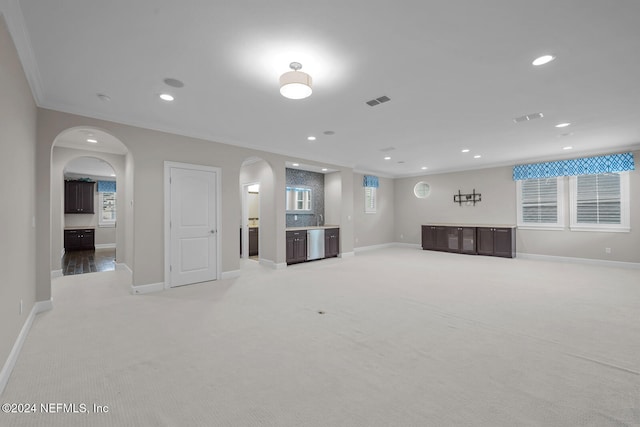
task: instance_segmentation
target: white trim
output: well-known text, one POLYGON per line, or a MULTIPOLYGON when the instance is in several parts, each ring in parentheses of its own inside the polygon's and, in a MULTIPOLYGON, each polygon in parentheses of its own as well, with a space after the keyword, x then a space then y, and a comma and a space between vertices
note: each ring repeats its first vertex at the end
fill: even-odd
POLYGON ((133 275, 133 272, 129 266, 125 263, 117 263, 115 264, 115 268, 118 272, 119 270, 126 271, 132 275, 133 275))
POLYGON ((60 268, 60 270, 52 270, 51 273, 51 279, 60 278, 58 277, 63 277, 63 272, 60 268))
POLYGON ((619 268, 640 269, 640 263, 603 260, 599 259, 594 259, 570 257, 566 257, 546 255, 522 253, 517 252, 517 258, 524 259, 538 260, 554 262, 585 264, 619 268))
POLYGON ((116 244, 114 243, 109 243, 107 244, 95 244, 95 249, 114 249, 116 248, 116 244))
POLYGON ((347 258, 355 256, 355 252, 353 251, 349 252, 344 252, 339 254, 338 257, 343 258, 347 258))
POLYGON ((170 174, 171 168, 178 168, 211 172, 216 173, 216 228, 217 232, 216 241, 216 280, 220 280, 222 275, 222 250, 221 246, 222 236, 222 226, 221 219, 222 189, 221 185, 222 179, 222 169, 218 167, 208 166, 169 161, 164 161, 164 280, 165 278, 164 287, 168 289, 171 285, 170 263, 171 259, 170 236, 171 203, 170 198, 170 174))
MULTIPOLYGON (((355 253, 368 251, 373 250, 383 249, 392 247, 396 245, 395 243, 384 243, 386 244, 381 244, 375 245, 365 246, 354 248, 355 253)), ((344 257, 345 254, 340 254, 344 257)))
POLYGON ((259 260, 259 264, 277 270, 282 269, 287 267, 287 263, 276 263, 273 261, 268 259, 260 258, 259 260))
POLYGON ((221 277, 222 280, 236 278, 241 276, 241 270, 234 270, 230 271, 222 272, 221 277))
POLYGON ((40 301, 35 303, 20 332, 5 363, 0 373, 0 395, 2 394, 7 384, 13 369, 17 361, 23 345, 30 331, 34 319, 36 315, 42 312, 48 311, 53 308, 52 301, 48 300, 49 301, 40 301))
POLYGON ((140 295, 149 293, 162 291, 165 289, 165 285, 162 281, 158 283, 149 284, 145 285, 131 286, 131 293, 135 295, 140 295))

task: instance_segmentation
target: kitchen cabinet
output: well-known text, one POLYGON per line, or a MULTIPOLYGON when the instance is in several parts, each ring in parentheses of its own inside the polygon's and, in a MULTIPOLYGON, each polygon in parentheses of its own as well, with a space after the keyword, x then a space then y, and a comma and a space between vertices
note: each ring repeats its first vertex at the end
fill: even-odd
POLYGON ((287 264, 291 264, 298 263, 306 261, 306 238, 307 234, 306 230, 301 230, 297 231, 286 231, 286 260, 287 264))
POLYGON ((510 228, 492 227, 477 227, 478 250, 478 254, 503 257, 514 258, 516 245, 515 240, 515 229, 510 228))
POLYGON ((72 230, 64 230, 64 247, 65 251, 84 250, 95 250, 95 236, 94 229, 76 229, 72 230))
POLYGON ((503 227, 455 225, 422 225, 422 248, 425 250, 434 250, 458 253, 487 255, 514 258, 515 256, 515 227, 511 227, 507 226, 503 227))
POLYGON ((339 254, 339 230, 337 227, 332 229, 325 229, 325 258, 333 257, 337 257, 339 254))
POLYGON ((422 248, 425 250, 435 250, 449 252, 454 252, 472 254, 476 254, 476 232, 474 227, 440 226, 434 226, 422 225, 422 248))
POLYGON ((258 250, 259 246, 259 227, 249 227, 249 233, 248 237, 249 237, 248 241, 249 251, 248 256, 257 256, 259 252, 258 250))
POLYGON ((71 213, 94 214, 94 182, 80 181, 65 181, 65 213, 67 214, 71 213))

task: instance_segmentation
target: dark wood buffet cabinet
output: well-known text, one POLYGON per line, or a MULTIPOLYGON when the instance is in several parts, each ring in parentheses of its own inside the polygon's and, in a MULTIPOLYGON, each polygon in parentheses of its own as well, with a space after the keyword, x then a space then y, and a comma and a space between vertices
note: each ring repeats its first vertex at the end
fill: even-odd
POLYGON ((516 227, 502 227, 457 225, 422 225, 422 249, 460 253, 514 258, 516 249, 515 235, 516 227))

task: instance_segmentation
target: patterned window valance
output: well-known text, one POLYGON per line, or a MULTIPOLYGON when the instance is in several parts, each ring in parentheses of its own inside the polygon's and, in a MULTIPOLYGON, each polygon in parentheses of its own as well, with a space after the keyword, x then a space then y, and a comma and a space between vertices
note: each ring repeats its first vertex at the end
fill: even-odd
POLYGON ((106 192, 116 192, 116 182, 114 181, 98 181, 97 184, 97 192, 101 193, 106 192))
POLYGON ((564 176, 589 175, 629 171, 635 169, 633 153, 628 153, 616 154, 593 157, 532 164, 516 165, 513 169, 513 180, 522 180, 564 176))
POLYGON ((379 186, 379 181, 377 176, 375 176, 365 175, 363 181, 363 186, 366 187, 371 187, 378 188, 379 186))

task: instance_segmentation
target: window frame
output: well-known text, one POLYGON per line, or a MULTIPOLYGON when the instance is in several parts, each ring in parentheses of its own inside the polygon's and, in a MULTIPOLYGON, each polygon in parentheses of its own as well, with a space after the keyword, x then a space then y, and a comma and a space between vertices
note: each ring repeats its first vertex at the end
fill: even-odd
POLYGON ((543 179, 556 179, 556 205, 557 209, 556 214, 556 223, 524 222, 522 207, 522 180, 516 180, 516 189, 517 201, 516 205, 517 213, 517 228, 522 229, 549 230, 565 230, 565 192, 564 177, 551 177, 549 178, 539 178, 536 180, 543 179))
POLYGON ((364 210, 365 214, 377 214, 377 187, 364 187, 364 210))
POLYGON ((101 228, 115 228, 117 220, 117 203, 114 207, 114 211, 113 213, 116 218, 112 220, 107 220, 103 219, 104 207, 104 194, 113 194, 114 200, 114 205, 117 201, 117 192, 98 192, 98 226, 101 228))
POLYGON ((629 171, 619 172, 614 173, 620 176, 620 224, 613 224, 581 223, 577 223, 577 189, 579 176, 571 176, 569 181, 570 189, 570 204, 571 208, 570 219, 570 231, 577 231, 600 232, 630 232, 630 200, 629 171))

